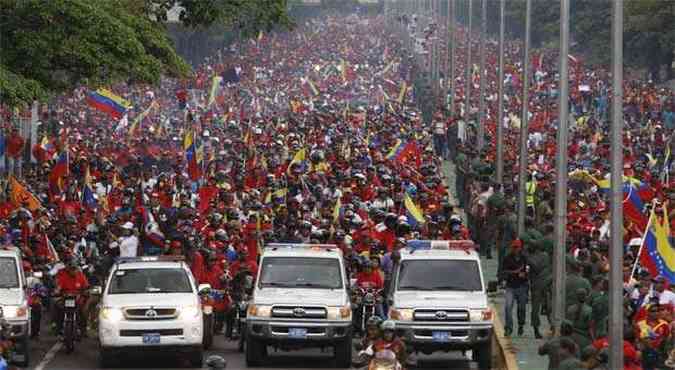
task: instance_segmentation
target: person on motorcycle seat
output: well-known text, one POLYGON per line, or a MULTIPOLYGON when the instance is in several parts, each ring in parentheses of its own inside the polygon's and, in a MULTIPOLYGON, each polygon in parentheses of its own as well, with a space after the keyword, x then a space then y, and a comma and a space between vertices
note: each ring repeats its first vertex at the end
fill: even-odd
MULTIPOLYGON (((86 336, 86 314, 85 310, 87 299, 86 294, 89 287, 89 283, 87 277, 79 268, 77 261, 73 258, 66 261, 65 268, 60 270, 56 275, 56 288, 53 294, 62 298, 67 295, 73 295, 77 296, 78 322, 82 336, 86 336)), ((54 306, 54 320, 56 324, 57 332, 61 335, 63 328, 64 312, 63 299, 59 299, 54 306)))
POLYGON ((361 348, 364 349, 368 348, 371 345, 375 343, 378 339, 381 339, 382 335, 380 328, 381 322, 382 324, 382 319, 378 316, 371 316, 368 320, 366 325, 367 329, 366 333, 361 340, 361 348))
POLYGON ((389 350, 395 353, 398 361, 403 366, 405 366, 407 359, 407 353, 404 342, 396 335, 396 326, 394 321, 386 320, 380 326, 382 333, 382 337, 374 342, 373 349, 374 353, 385 350, 389 350))
MULTIPOLYGON (((202 284, 206 283, 210 285, 213 290, 224 291, 227 287, 226 275, 224 271, 221 263, 218 263, 218 255, 212 252, 207 255, 206 264, 206 270, 203 276, 203 280, 199 283, 202 284)), ((223 298, 215 301, 213 307, 215 315, 215 324, 216 332, 220 332, 223 326, 225 317, 225 313, 229 308, 230 304, 228 296, 226 294, 223 298)))
POLYGON ((360 287, 379 289, 381 289, 385 286, 380 272, 373 269, 373 263, 369 260, 363 261, 363 263, 361 272, 357 273, 356 278, 356 285, 360 287))

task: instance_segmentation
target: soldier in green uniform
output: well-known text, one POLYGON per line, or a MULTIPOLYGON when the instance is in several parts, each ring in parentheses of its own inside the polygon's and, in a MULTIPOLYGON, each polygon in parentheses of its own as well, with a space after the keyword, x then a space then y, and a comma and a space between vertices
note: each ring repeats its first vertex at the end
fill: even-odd
POLYGON ((498 246, 499 228, 499 219, 503 213, 505 205, 505 200, 503 194, 499 188, 498 190, 498 184, 492 184, 493 189, 493 194, 486 200, 486 221, 480 231, 483 235, 481 247, 485 246, 488 258, 491 258, 493 250, 498 246))
POLYGON ((542 233, 538 230, 534 222, 534 219, 530 217, 525 217, 525 225, 523 235, 520 236, 520 238, 524 243, 527 248, 540 241, 543 237, 542 233))
POLYGON ((517 216, 515 212, 515 203, 513 199, 509 194, 511 189, 507 187, 504 192, 507 194, 507 199, 505 200, 504 211, 501 216, 497 219, 498 227, 497 243, 498 265, 498 272, 497 276, 501 276, 503 259, 507 252, 510 241, 517 239, 517 216))
POLYGON ((590 282, 588 280, 581 276, 580 266, 574 258, 573 256, 569 255, 566 258, 567 270, 565 282, 565 306, 566 312, 572 304, 573 305, 577 303, 577 293, 579 289, 583 289, 587 292, 590 292, 591 288, 590 282))
POLYGON ((598 275, 593 278, 592 283, 592 291, 589 300, 589 305, 591 306, 592 312, 591 334, 593 339, 606 336, 608 332, 607 323, 609 312, 609 303, 607 291, 608 291, 608 281, 604 276, 598 275))
POLYGON ((555 365, 560 362, 559 354, 560 356, 560 341, 564 339, 572 340, 573 328, 572 323, 568 320, 563 320, 561 324, 560 332, 560 336, 554 336, 539 347, 538 352, 540 356, 548 356, 549 360, 549 364, 548 369, 551 370, 556 369, 555 365))
POLYGON ((558 370, 580 370, 585 369, 582 363, 577 356, 579 352, 579 350, 575 342, 568 338, 562 338, 560 341, 560 362, 558 366, 558 370))
MULTIPOLYGON (((546 292, 550 291, 552 283, 551 256, 543 250, 541 243, 533 243, 528 250, 529 273, 531 290, 531 317, 530 321, 534 332, 535 338, 540 339, 542 336, 539 330, 540 324, 540 317, 546 298, 546 292)), ((551 322, 550 315, 546 312, 549 323, 551 322)))
POLYGON ((573 332, 572 337, 577 344, 578 348, 584 348, 591 344, 591 336, 590 332, 592 319, 592 307, 586 303, 588 292, 585 288, 579 288, 575 291, 576 303, 568 306, 565 317, 568 320, 572 321, 573 327, 573 332))
POLYGON ((465 186, 466 182, 466 175, 468 168, 468 161, 463 144, 460 143, 458 146, 458 153, 455 158, 456 170, 456 178, 455 180, 456 192, 459 208, 465 208, 466 200, 466 190, 465 186))

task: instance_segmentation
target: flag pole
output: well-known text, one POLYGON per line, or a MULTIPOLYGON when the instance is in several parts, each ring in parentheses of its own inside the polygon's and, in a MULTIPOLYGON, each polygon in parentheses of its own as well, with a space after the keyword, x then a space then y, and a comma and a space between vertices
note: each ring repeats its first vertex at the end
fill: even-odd
POLYGON ((654 201, 652 201, 652 203, 650 215, 647 225, 642 235, 641 245, 640 246, 634 262, 629 280, 632 279, 636 271, 640 256, 643 250, 645 242, 645 236, 647 233, 651 225, 653 219, 654 211, 654 201))
MULTIPOLYGON (((612 30, 613 67, 612 78, 613 83, 611 139, 611 208, 610 239, 609 304, 610 308, 609 317, 609 354, 609 368, 620 369, 624 368, 623 333, 624 328, 623 281, 623 192, 623 139, 623 68, 623 0, 616 0, 612 2, 613 11, 612 30)), ((644 245, 644 236, 641 245, 644 245)))

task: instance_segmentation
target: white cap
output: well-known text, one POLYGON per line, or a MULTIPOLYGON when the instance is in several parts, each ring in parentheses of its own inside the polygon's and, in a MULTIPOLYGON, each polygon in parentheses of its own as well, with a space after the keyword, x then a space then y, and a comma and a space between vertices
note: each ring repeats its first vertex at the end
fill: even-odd
POLYGON ((121 226, 124 229, 128 230, 132 230, 134 227, 133 223, 129 222, 127 222, 121 226))

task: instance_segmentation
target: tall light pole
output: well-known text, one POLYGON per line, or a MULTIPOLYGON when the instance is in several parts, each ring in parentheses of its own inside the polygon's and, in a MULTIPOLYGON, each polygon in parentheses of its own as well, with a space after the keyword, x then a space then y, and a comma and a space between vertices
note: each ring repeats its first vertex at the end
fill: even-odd
POLYGON ((522 235, 524 231, 526 209, 527 205, 526 203, 527 191, 526 187, 528 174, 527 170, 528 162, 528 144, 529 124, 529 98, 530 60, 529 54, 531 30, 531 0, 526 0, 525 41, 525 45, 523 65, 523 91, 519 145, 519 169, 518 184, 519 186, 517 227, 518 235, 522 235))
POLYGON ((503 133, 504 93, 503 89, 504 75, 504 43, 505 23, 505 19, 504 15, 505 11, 505 0, 500 0, 500 13, 499 42, 499 58, 498 91, 498 104, 497 121, 496 154, 497 165, 496 168, 496 182, 501 185, 503 182, 503 170, 504 166, 503 159, 503 133))
POLYGON ((487 78, 487 74, 485 71, 485 42, 487 30, 487 0, 481 0, 481 25, 479 51, 480 52, 479 73, 480 78, 479 97, 479 114, 477 132, 477 147, 479 151, 482 150, 485 144, 485 121, 487 114, 486 110, 485 93, 487 78))
POLYGON ((569 49, 569 22, 570 0, 561 0, 560 32, 559 101, 559 122, 557 136, 556 178, 554 230, 555 239, 554 256, 554 273, 553 318, 555 330, 559 332, 560 325, 565 313, 565 264, 567 212, 567 205, 568 129, 569 107, 569 71, 568 67, 569 49))
POLYGON ((472 70, 471 59, 471 36, 472 18, 473 8, 472 6, 473 0, 468 0, 467 32, 466 40, 467 44, 466 47, 467 51, 467 55, 465 87, 465 122, 467 126, 469 122, 471 101, 472 70))
POLYGON ((456 0, 449 0, 450 2, 449 6, 451 7, 450 13, 450 25, 449 23, 450 31, 449 35, 450 43, 450 69, 449 73, 450 87, 450 113, 453 117, 456 117, 455 112, 455 91, 456 87, 455 74, 455 56, 456 46, 455 48, 456 40, 455 33, 456 27, 456 0))
POLYGON ((611 244, 609 254, 610 261, 609 298, 609 336, 610 346, 609 369, 624 369, 623 340, 623 271, 623 197, 623 150, 622 145, 623 129, 623 92, 622 88, 623 72, 623 0, 614 0, 612 3, 613 9, 612 34, 613 63, 612 70, 612 126, 610 135, 611 139, 611 207, 610 240, 611 244))

